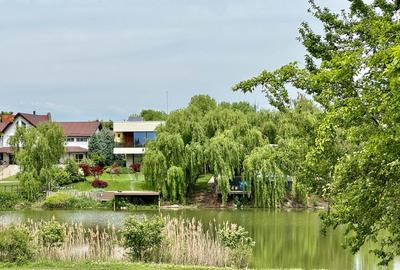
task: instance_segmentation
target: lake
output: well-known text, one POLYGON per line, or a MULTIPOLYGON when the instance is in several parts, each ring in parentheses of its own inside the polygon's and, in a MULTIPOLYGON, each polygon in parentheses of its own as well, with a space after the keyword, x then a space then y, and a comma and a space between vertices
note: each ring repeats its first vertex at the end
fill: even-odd
MULTIPOLYGON (((376 266, 377 260, 365 250, 360 251, 359 254, 354 255, 341 247, 342 237, 342 230, 331 231, 325 237, 320 234, 320 226, 319 213, 315 211, 275 211, 256 209, 234 210, 206 209, 186 209, 184 210, 155 210, 128 212, 122 211, 117 212, 98 210, 40 210, 0 211, 0 224, 6 224, 30 219, 34 220, 49 219, 53 217, 60 222, 81 222, 86 226, 105 226, 109 223, 113 223, 118 227, 122 226, 124 218, 129 215, 155 215, 160 214, 175 217, 195 218, 207 223, 215 219, 218 224, 227 221, 239 224, 247 229, 256 242, 251 266, 258 269, 269 268, 292 268, 315 269, 352 269, 356 270, 373 269, 381 269, 376 266)), ((386 269, 400 270, 400 258, 386 269)))

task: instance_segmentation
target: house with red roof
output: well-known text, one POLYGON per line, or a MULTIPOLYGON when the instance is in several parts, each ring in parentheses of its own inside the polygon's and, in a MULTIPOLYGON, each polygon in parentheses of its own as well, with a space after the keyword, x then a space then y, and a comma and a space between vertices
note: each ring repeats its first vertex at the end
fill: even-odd
POLYGON ((12 117, 6 117, 7 120, 4 120, 4 117, 2 117, 2 122, 0 122, 0 163, 6 162, 10 164, 14 163, 14 157, 10 146, 8 142, 10 138, 14 135, 18 126, 21 126, 29 128, 33 127, 34 128, 41 123, 47 121, 51 121, 51 115, 52 114, 48 113, 44 115, 38 115, 35 111, 31 114, 27 113, 18 113, 12 117))
POLYGON ((89 148, 89 142, 90 138, 101 130, 101 123, 98 121, 88 121, 86 122, 57 122, 62 128, 66 137, 65 148, 66 152, 63 158, 62 157, 62 162, 69 158, 74 158, 79 163, 83 158, 87 157, 88 152, 89 148))
MULTIPOLYGON (((92 136, 101 130, 101 123, 98 121, 87 121, 85 122, 54 122, 60 125, 63 130, 66 137, 65 146, 65 154, 61 161, 62 162, 68 158, 73 158, 79 162, 87 156, 89 148, 89 141, 92 136)), ((10 164, 14 164, 14 158, 11 147, 8 142, 10 138, 15 134, 16 130, 19 126, 30 128, 36 128, 41 122, 51 121, 51 114, 49 113, 45 115, 40 115, 33 112, 32 114, 24 113, 18 113, 12 117, 6 117, 0 121, 0 163, 4 162, 10 164)))

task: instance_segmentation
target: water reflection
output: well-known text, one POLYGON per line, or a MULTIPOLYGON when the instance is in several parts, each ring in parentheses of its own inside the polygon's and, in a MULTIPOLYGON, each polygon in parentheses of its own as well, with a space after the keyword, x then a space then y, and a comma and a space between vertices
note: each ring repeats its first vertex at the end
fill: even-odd
MULTIPOLYGON (((255 209, 243 210, 229 210, 196 209, 192 210, 162 210, 161 214, 176 217, 196 218, 208 223, 214 219, 218 222, 230 221, 244 226, 256 241, 252 266, 256 268, 293 268, 316 269, 352 269, 356 270, 383 269, 376 267, 377 259, 367 252, 367 246, 358 254, 354 256, 348 251, 341 248, 342 232, 338 230, 329 232, 325 238, 320 233, 320 225, 318 212, 308 211, 271 211, 255 209)), ((146 211, 137 211, 133 213, 125 212, 99 211, 70 211, 28 210, 30 211, 6 212, 0 212, 0 223, 5 224, 30 219, 36 220, 45 219, 50 219, 54 216, 58 220, 64 222, 81 222, 87 226, 105 226, 109 223, 113 223, 117 227, 121 227, 125 217, 130 214, 141 215, 155 215, 160 213, 154 210, 146 211)), ((398 259, 386 269, 400 270, 400 260, 398 259)))

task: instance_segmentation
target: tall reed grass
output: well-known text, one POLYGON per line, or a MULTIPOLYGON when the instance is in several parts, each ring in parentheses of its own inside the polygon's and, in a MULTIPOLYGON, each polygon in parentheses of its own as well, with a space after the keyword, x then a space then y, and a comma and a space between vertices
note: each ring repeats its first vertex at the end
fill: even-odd
MULTIPOLYGON (((100 228, 97 226, 93 228, 88 228, 79 223, 61 223, 65 236, 64 241, 57 245, 53 246, 49 246, 44 243, 39 232, 46 223, 46 221, 29 221, 25 223, 20 223, 15 226, 27 229, 31 233, 32 239, 32 243, 35 247, 37 251, 37 260, 63 261, 78 261, 82 260, 105 261, 124 261, 128 260, 127 251, 123 247, 123 240, 120 232, 111 224, 104 228, 100 228)), ((235 252, 222 243, 216 232, 221 228, 214 222, 210 222, 206 228, 202 222, 190 219, 163 217, 165 225, 163 230, 164 238, 161 249, 162 255, 154 262, 161 263, 168 263, 186 265, 219 266, 235 266, 235 252)), ((8 226, 0 226, 0 232, 4 230, 8 226)))

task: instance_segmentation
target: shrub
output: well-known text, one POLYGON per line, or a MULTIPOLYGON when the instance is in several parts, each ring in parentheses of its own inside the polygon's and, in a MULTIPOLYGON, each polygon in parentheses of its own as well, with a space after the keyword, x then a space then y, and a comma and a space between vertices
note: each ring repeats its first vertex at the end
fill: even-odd
POLYGON ((43 203, 43 207, 48 208, 54 209, 57 208, 65 208, 69 209, 78 208, 93 208, 98 206, 99 202, 93 199, 84 197, 79 197, 73 196, 67 193, 59 192, 47 197, 43 203))
POLYGON ((230 249, 232 253, 232 262, 235 267, 244 268, 248 267, 249 262, 252 252, 252 248, 254 247, 255 243, 252 238, 248 236, 248 232, 242 227, 235 224, 226 223, 219 228, 217 232, 218 237, 224 246, 230 249))
POLYGON ((93 177, 97 177, 101 175, 102 173, 103 175, 104 168, 99 165, 95 165, 97 166, 90 167, 90 175, 95 176, 93 177))
POLYGON ((109 185, 108 184, 107 182, 102 180, 97 179, 95 180, 91 183, 92 187, 97 188, 105 188, 109 185))
POLYGON ((27 262, 31 260, 35 257, 35 252, 36 250, 32 242, 32 236, 31 238, 30 233, 27 229, 20 227, 12 226, 7 228, 0 231, 0 259, 2 262, 17 263, 22 263, 27 262))
POLYGON ((70 201, 71 197, 69 194, 60 192, 58 192, 48 197, 47 197, 44 202, 43 206, 47 208, 66 208, 70 207, 70 201))
POLYGON ((135 216, 129 216, 125 221, 124 226, 122 232, 123 240, 124 240, 123 244, 125 248, 129 250, 130 259, 133 261, 156 261, 160 256, 161 251, 160 249, 164 239, 163 233, 162 232, 165 225, 164 221, 159 217, 154 217, 150 219, 145 218, 141 221, 138 221, 135 216))
POLYGON ((20 197, 17 193, 9 192, 0 192, 0 209, 5 210, 14 208, 17 203, 22 200, 21 199, 20 197))
POLYGON ((107 172, 111 174, 120 174, 120 166, 118 164, 114 163, 111 167, 108 168, 107 172))
POLYGON ((53 166, 53 167, 46 169, 42 168, 40 172, 39 178, 40 178, 42 183, 46 183, 46 187, 52 186, 51 187, 55 187, 53 186, 70 184, 70 181, 68 173, 62 168, 57 166, 53 166))
POLYGON ((63 225, 62 225, 58 222, 54 220, 52 220, 47 222, 43 223, 39 230, 39 236, 44 246, 49 248, 52 247, 56 247, 61 246, 64 241, 65 241, 66 235, 65 229, 63 225))
POLYGON ((132 169, 127 167, 120 167, 120 173, 123 174, 131 174, 132 173, 132 169))
POLYGON ((88 164, 82 163, 78 166, 81 168, 85 177, 89 176, 91 174, 90 169, 91 168, 88 164))
POLYGON ((79 166, 75 160, 71 158, 72 159, 67 159, 65 162, 65 171, 67 172, 69 179, 69 183, 71 183, 80 182, 85 180, 84 175, 80 170, 79 166))
POLYGON ((139 163, 135 163, 131 164, 130 168, 135 172, 140 172, 141 170, 141 164, 139 163))

